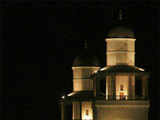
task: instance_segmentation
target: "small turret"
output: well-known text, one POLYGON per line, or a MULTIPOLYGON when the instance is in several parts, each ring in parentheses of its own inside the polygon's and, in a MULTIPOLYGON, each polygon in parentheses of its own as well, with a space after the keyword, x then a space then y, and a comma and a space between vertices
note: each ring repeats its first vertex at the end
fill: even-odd
POLYGON ((92 55, 92 54, 89 50, 87 46, 87 41, 85 41, 85 44, 84 49, 80 55, 76 57, 73 63, 72 70, 73 68, 73 87, 74 91, 80 91, 93 90, 93 80, 89 79, 90 75, 94 72, 92 71, 98 70, 100 65, 98 60, 96 56, 92 55))

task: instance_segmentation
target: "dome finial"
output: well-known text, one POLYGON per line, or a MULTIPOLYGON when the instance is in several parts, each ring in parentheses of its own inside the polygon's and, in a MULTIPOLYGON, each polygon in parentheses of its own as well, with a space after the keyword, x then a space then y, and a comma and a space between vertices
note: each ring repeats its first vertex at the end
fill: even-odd
POLYGON ((83 41, 86 42, 84 44, 84 48, 87 49, 88 48, 87 44, 87 40, 83 41))
POLYGON ((119 20, 121 21, 123 16, 122 15, 122 9, 120 9, 119 12, 119 20))

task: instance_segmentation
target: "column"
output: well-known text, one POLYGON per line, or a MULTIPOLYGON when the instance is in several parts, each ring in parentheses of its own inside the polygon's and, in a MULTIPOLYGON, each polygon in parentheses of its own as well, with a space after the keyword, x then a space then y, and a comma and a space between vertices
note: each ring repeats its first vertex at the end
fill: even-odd
POLYGON ((116 93, 115 80, 115 74, 112 74, 111 77, 111 88, 112 92, 111 90, 112 94, 112 99, 116 99, 116 93))
POLYGON ((128 98, 129 100, 132 99, 132 95, 133 97, 132 92, 132 75, 130 73, 128 77, 129 82, 128 87, 128 98))
POLYGON ((114 97, 112 98, 116 99, 116 74, 114 74, 113 77, 113 95, 114 97))
POLYGON ((145 83, 143 77, 141 81, 142 81, 142 96, 144 99, 145 95, 145 83))
POLYGON ((78 101, 73 101, 72 103, 73 107, 72 112, 73 117, 72 115, 73 120, 79 120, 81 115, 80 114, 80 102, 78 101))
POLYGON ((132 74, 132 78, 131 82, 132 88, 132 99, 135 99, 135 74, 132 74))
POLYGON ((82 102, 80 100, 80 120, 82 120, 82 102))
POLYGON ((94 99, 92 103, 93 115, 93 120, 96 120, 96 109, 95 105, 95 101, 94 99))
POLYGON ((65 105, 64 101, 61 101, 61 120, 65 120, 65 105))
POLYGON ((135 99, 135 74, 129 74, 129 80, 128 93, 128 99, 135 99))
POLYGON ((96 96, 99 91, 100 93, 100 80, 98 79, 96 79, 96 96))
POLYGON ((94 97, 96 97, 96 78, 93 78, 93 87, 94 93, 94 97))
POLYGON ((143 78, 142 79, 142 94, 143 98, 149 97, 148 96, 148 90, 147 87, 148 89, 147 83, 148 83, 147 79, 143 78))
POLYGON ((148 88, 148 84, 149 80, 148 82, 149 79, 146 79, 146 87, 145 85, 146 90, 145 88, 146 92, 145 91, 146 95, 145 97, 148 99, 149 94, 148 96, 149 93, 148 88))
POLYGON ((100 80, 99 80, 95 78, 94 78, 93 82, 94 92, 94 96, 96 97, 98 92, 100 91, 100 80))
POLYGON ((106 76, 106 100, 110 99, 109 98, 109 83, 108 85, 109 81, 109 76, 106 76))
POLYGON ((112 99, 112 86, 111 88, 112 82, 112 77, 110 76, 109 75, 107 79, 108 83, 108 98, 109 100, 112 99))

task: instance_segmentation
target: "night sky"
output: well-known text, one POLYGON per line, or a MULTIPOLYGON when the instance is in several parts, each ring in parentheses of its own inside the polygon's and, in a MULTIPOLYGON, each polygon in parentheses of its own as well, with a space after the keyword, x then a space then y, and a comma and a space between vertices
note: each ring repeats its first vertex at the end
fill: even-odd
POLYGON ((136 66, 144 68, 149 71, 151 76, 149 85, 150 91, 151 105, 150 120, 159 120, 160 118, 159 111, 157 109, 160 104, 159 102, 160 98, 160 91, 159 82, 160 78, 159 74, 160 60, 160 33, 160 8, 158 8, 156 4, 132 3, 128 3, 114 4, 110 2, 77 2, 66 2, 62 3, 54 2, 41 2, 37 3, 29 2, 16 2, 0 3, 0 55, 1 87, 0 91, 1 97, 0 111, 2 111, 1 117, 5 117, 5 120, 60 120, 60 107, 58 103, 61 96, 72 91, 72 64, 75 57, 80 54, 84 47, 84 40, 88 41, 88 47, 99 59, 102 67, 105 66, 105 38, 110 27, 116 23, 118 8, 122 8, 124 12, 124 21, 132 25, 136 34, 136 66))

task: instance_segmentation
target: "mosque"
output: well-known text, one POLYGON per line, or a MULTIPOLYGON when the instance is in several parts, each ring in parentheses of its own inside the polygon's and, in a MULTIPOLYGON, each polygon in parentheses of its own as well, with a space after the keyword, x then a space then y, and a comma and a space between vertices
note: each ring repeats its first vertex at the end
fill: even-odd
POLYGON ((62 97, 61 102, 61 120, 66 120, 66 105, 70 104, 72 111, 72 120, 148 120, 148 115, 149 111, 150 103, 148 95, 148 82, 149 76, 147 72, 142 68, 135 66, 135 40, 136 42, 135 34, 132 29, 122 24, 118 24, 120 25, 115 26, 109 30, 108 34, 105 40, 106 44, 106 66, 101 68, 98 60, 96 56, 91 55, 88 51, 87 45, 83 52, 78 56, 74 60, 72 68, 73 72, 73 92, 62 97), (105 79, 105 93, 101 91, 101 81, 105 79))

